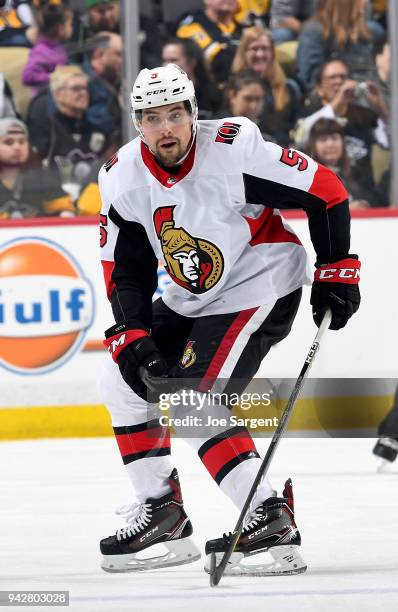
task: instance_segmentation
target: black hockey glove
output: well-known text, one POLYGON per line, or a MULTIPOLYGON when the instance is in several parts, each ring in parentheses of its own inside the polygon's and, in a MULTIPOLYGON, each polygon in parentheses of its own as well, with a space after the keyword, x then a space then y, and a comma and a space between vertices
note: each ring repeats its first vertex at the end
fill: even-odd
MULTIPOLYGON (((150 391, 153 391, 152 387, 147 384, 147 381, 158 381, 165 386, 168 369, 166 362, 160 353, 156 345, 146 330, 137 328, 137 322, 133 320, 117 324, 106 330, 104 343, 111 354, 113 359, 117 364, 124 380, 135 392, 142 396, 138 391, 141 380, 147 386, 150 391)), ((151 393, 149 398, 144 398, 150 401, 157 401, 158 397, 151 393)), ((167 391, 161 391, 158 395, 162 393, 167 391)))
POLYGON ((332 319, 329 329, 336 330, 343 328, 346 324, 349 318, 358 310, 360 303, 360 294, 358 285, 360 276, 360 269, 361 265, 357 255, 347 255, 346 257, 330 262, 327 264, 316 263, 316 270, 314 276, 314 281, 312 286, 311 301, 314 321, 318 328, 328 307, 332 313, 332 319))

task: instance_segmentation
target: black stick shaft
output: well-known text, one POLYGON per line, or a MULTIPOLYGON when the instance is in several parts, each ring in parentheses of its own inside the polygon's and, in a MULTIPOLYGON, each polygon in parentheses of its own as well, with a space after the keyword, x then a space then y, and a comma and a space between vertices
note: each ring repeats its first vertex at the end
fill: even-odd
POLYGON ((303 365, 299 376, 277 427, 274 433, 271 441, 241 512, 231 538, 229 545, 222 558, 220 563, 210 575, 210 585, 215 586, 220 582, 226 567, 240 537, 247 512, 260 482, 267 472, 280 440, 284 433, 296 402, 296 401, 319 347, 321 338, 330 325, 331 319, 331 313, 329 309, 325 315, 303 365))

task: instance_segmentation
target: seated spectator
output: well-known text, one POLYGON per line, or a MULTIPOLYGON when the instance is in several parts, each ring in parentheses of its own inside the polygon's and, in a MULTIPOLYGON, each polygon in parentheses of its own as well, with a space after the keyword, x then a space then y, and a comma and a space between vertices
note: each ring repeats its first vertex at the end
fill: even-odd
POLYGON ((274 46, 270 32, 257 26, 245 29, 243 34, 233 62, 231 72, 235 74, 247 70, 255 72, 263 81, 266 92, 266 98, 265 113, 261 121, 262 129, 279 143, 283 145, 288 145, 290 141, 289 133, 295 124, 298 104, 300 95, 296 82, 286 78, 283 70, 276 59, 274 46))
POLYGON ((225 90, 225 96, 226 102, 223 109, 219 114, 219 118, 228 117, 236 117, 243 116, 248 118, 258 125, 263 135, 266 140, 272 140, 272 138, 262 130, 261 120, 264 115, 264 108, 266 101, 266 93, 263 80, 255 73, 248 71, 243 72, 232 75, 227 83, 225 90))
POLYGON ((350 78, 348 66, 340 60, 333 60, 326 63, 322 68, 316 87, 306 100, 304 105, 303 118, 299 120, 294 139, 296 146, 301 147, 305 146, 308 140, 310 130, 316 121, 321 118, 336 119, 343 123, 348 156, 352 165, 353 174, 355 178, 364 176, 368 182, 368 189, 372 190, 373 186, 371 159, 371 147, 374 142, 384 148, 388 148, 388 138, 385 120, 388 114, 388 110, 383 100, 379 89, 375 83, 370 81, 361 84, 350 78))
POLYGON ((116 154, 121 145, 120 140, 116 138, 114 139, 111 138, 108 142, 107 148, 101 156, 101 158, 94 162, 89 173, 84 179, 79 197, 76 203, 77 213, 80 215, 99 215, 102 205, 101 197, 98 184, 98 175, 101 168, 104 163, 104 160, 108 161, 116 154))
POLYGON ((375 196, 375 192, 368 189, 368 185, 366 181, 361 181, 361 177, 354 178, 352 174, 350 160, 346 151, 344 130, 338 122, 332 119, 321 118, 316 121, 310 132, 307 150, 308 154, 320 163, 332 169, 342 180, 349 194, 349 202, 351 208, 365 208, 378 205, 378 200, 375 196))
POLYGON ((86 11, 79 15, 74 25, 73 42, 82 49, 85 41, 100 32, 106 31, 120 33, 120 0, 85 0, 86 11))
POLYGON ((0 72, 0 119, 11 117, 16 117, 17 113, 13 96, 11 89, 3 74, 0 72))
POLYGON ((73 14, 71 10, 62 4, 54 5, 49 3, 39 10, 37 18, 39 30, 39 37, 35 45, 31 50, 26 64, 23 71, 22 78, 23 83, 32 87, 32 94, 36 95, 38 91, 43 85, 47 85, 51 74, 57 65, 65 65, 67 62, 67 53, 63 44, 72 36, 72 22, 73 14))
POLYGON ((242 26, 234 19, 238 8, 237 0, 204 0, 205 8, 188 15, 180 24, 177 30, 177 36, 181 38, 192 38, 201 48, 208 64, 217 83, 221 84, 227 81, 234 55, 242 33, 242 26))
POLYGON ((271 0, 238 0, 239 10, 235 15, 235 19, 244 27, 250 27, 258 25, 266 28, 269 24, 271 0))
POLYGON ((120 31, 120 0, 86 0, 87 16, 87 24, 90 36, 97 33, 105 31, 119 33, 120 31))
POLYGON ((78 66, 57 66, 50 78, 50 90, 54 107, 53 111, 48 96, 34 99, 28 112, 28 123, 32 145, 45 167, 49 167, 59 174, 63 186, 76 198, 85 179, 89 173, 94 162, 100 158, 106 149, 107 143, 107 137, 103 132, 89 123, 86 112, 89 104, 88 77, 78 66))
POLYGON ((376 80, 376 69, 373 57, 374 48, 372 34, 365 21, 365 12, 366 0, 320 0, 319 7, 312 19, 307 22, 300 35, 297 53, 297 66, 299 80, 304 89, 309 90, 315 85, 317 73, 322 65, 330 59, 342 59, 349 67, 353 79, 360 81, 376 80))
POLYGON ((213 114, 218 110, 221 104, 221 92, 217 86, 204 60, 203 53, 199 46, 193 40, 188 38, 184 39, 174 38, 165 43, 162 50, 162 61, 163 65, 170 63, 176 64, 186 72, 195 85, 195 92, 198 104, 200 119, 211 119, 213 114))
POLYGON ((90 80, 89 84, 90 102, 87 111, 87 118, 91 125, 108 136, 121 133, 121 86, 123 55, 123 46, 121 36, 115 33, 107 32, 102 32, 91 38, 89 53, 83 67, 90 80))
POLYGON ((30 153, 27 126, 21 121, 14 118, 0 119, 0 219, 32 217, 43 215, 53 215, 70 216, 74 214, 75 210, 70 196, 62 190, 59 182, 54 181, 54 176, 45 170, 40 172, 40 180, 38 180, 37 168, 29 168, 29 161, 30 153))
POLYGON ((0 46, 32 47, 37 37, 37 32, 30 4, 30 0, 0 0, 0 46))
POLYGON ((272 0, 271 13, 271 28, 273 40, 275 45, 286 42, 296 40, 300 33, 304 22, 312 16, 317 6, 319 0, 272 0))

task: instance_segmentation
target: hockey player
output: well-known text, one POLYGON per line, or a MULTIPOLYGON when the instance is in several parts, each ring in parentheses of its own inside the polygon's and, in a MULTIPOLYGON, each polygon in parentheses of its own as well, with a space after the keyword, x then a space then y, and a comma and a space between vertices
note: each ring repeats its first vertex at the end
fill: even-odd
MULTIPOLYGON (((314 321, 318 326, 327 307, 332 311, 331 329, 341 329, 360 305, 358 256, 349 254, 350 220, 346 189, 334 174, 305 155, 264 141, 256 125, 244 117, 198 122, 194 86, 181 69, 171 64, 139 73, 132 91, 132 118, 140 136, 126 145, 100 170, 99 181, 102 199, 101 246, 105 281, 116 324, 105 332, 109 356, 102 377, 103 398, 111 414, 115 435, 135 493, 136 503, 124 509, 128 524, 100 543, 105 571, 129 571, 189 563, 201 555, 190 538, 192 526, 184 510, 177 473, 171 462, 169 429, 160 423, 157 405, 146 400, 148 388, 157 396, 173 387, 191 389, 194 399, 186 411, 197 409, 195 401, 212 391, 244 391, 271 347, 288 335, 299 305, 302 285, 310 283, 306 251, 277 209, 303 208, 308 215, 310 232, 317 258, 311 297, 314 321), (160 259, 173 282, 161 297, 152 304, 160 259), (165 555, 154 556, 150 547, 161 542, 168 548, 165 555)), ((300 535, 295 524, 291 481, 287 480, 282 496, 277 497, 268 479, 264 479, 257 491, 254 503, 229 567, 233 573, 251 573, 242 560, 258 551, 269 550, 274 560, 270 565, 256 565, 256 574, 299 573, 307 568, 299 553, 300 535)), ((177 433, 183 434, 223 492, 241 509, 262 460, 246 428, 221 425, 192 431, 175 426, 177 433)), ((207 542, 206 555, 226 549, 227 537, 207 542)), ((203 418, 215 412, 209 401, 201 403, 203 418)), ((229 421, 229 408, 219 405, 216 416, 229 421)))

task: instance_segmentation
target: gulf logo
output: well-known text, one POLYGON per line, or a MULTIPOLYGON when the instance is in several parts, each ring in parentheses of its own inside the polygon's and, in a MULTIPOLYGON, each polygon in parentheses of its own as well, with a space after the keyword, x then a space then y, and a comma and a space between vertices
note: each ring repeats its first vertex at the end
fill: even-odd
POLYGON ((50 240, 36 237, 12 240, 0 246, 0 365, 14 373, 32 375, 45 373, 60 367, 76 353, 82 344, 84 337, 94 318, 94 293, 90 281, 86 278, 80 266, 69 252, 58 244, 50 240))

